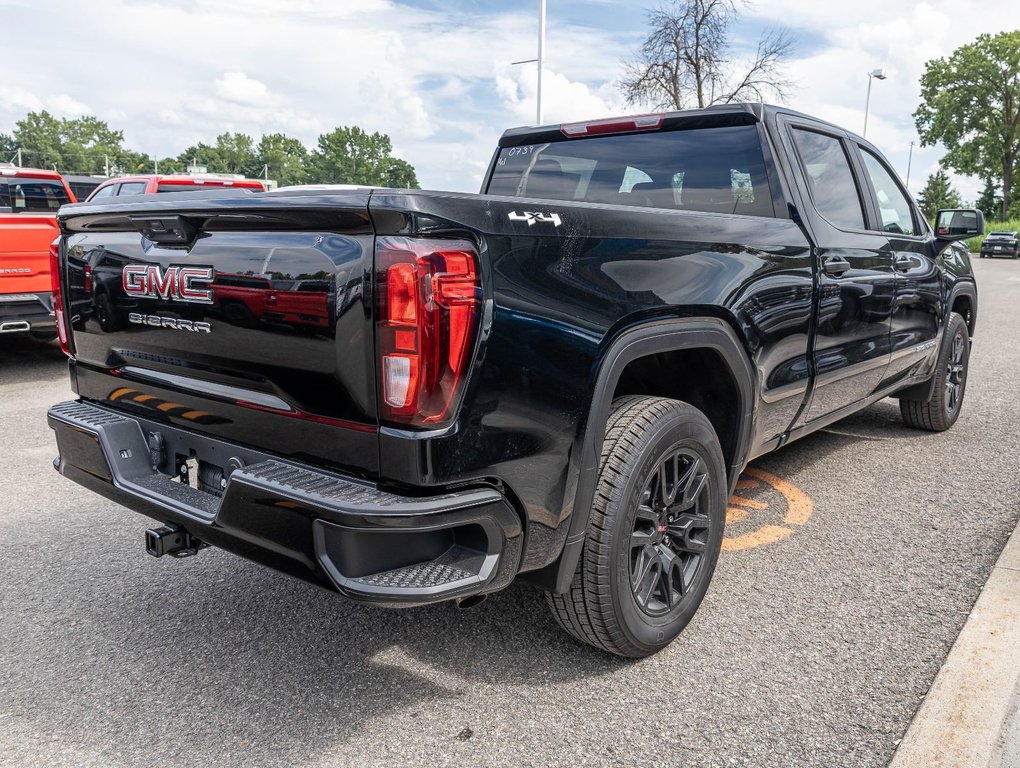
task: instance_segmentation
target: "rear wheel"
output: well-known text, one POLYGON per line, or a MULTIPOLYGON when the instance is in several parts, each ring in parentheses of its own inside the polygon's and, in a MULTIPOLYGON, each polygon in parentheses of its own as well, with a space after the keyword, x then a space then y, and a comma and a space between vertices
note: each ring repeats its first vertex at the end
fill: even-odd
POLYGON ((952 312, 947 323, 934 375, 936 377, 931 397, 924 401, 900 398, 900 408, 902 417, 909 426, 930 431, 946 431, 958 420, 966 390, 970 345, 968 328, 962 316, 952 312))
POLYGON ((595 497, 581 558, 567 594, 546 593, 557 622, 576 639, 618 655, 638 658, 657 652, 675 638, 690 621, 705 595, 720 552, 725 515, 726 479, 724 459, 715 431, 703 413, 687 403, 663 398, 636 396, 616 400, 607 425, 595 497))

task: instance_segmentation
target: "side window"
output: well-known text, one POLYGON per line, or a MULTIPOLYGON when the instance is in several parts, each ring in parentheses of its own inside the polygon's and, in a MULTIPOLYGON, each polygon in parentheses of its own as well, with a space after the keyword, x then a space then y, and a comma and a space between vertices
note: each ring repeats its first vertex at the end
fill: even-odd
POLYGON ((119 196, 144 194, 146 185, 145 182, 125 182, 120 185, 120 189, 118 193, 119 196))
POLYGON ((9 192, 9 187, 5 179, 0 178, 0 208, 4 208, 11 209, 12 205, 9 192))
POLYGON ((846 154, 838 138, 795 127, 791 132, 808 183, 811 198, 817 211, 835 226, 848 229, 865 229, 864 218, 860 198, 846 154))
POLYGON ((91 199, 93 200, 113 196, 117 185, 115 184, 110 184, 110 185, 98 188, 94 193, 91 199))
POLYGON ((881 217, 882 230, 888 233, 911 235, 917 235, 919 232, 914 220, 909 202, 890 173, 878 158, 861 146, 861 156, 875 192, 881 217))

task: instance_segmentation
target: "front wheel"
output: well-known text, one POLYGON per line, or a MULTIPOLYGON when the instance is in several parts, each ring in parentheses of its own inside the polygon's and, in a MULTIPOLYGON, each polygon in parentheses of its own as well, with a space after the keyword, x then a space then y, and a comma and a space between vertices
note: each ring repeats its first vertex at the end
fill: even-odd
POLYGON ((931 396, 925 401, 900 398, 901 416, 906 423, 912 427, 929 431, 945 431, 955 424, 961 410, 966 388, 969 360, 970 343, 968 327, 962 316, 956 313, 951 313, 947 322, 934 374, 936 378, 931 396))
POLYGON ((548 602, 559 625, 578 640, 624 657, 642 657, 657 652, 675 638, 691 620, 707 591, 721 549, 727 497, 725 463, 715 430, 702 412, 685 402, 655 397, 631 396, 615 400, 607 426, 593 506, 580 561, 567 594, 547 593, 548 602))

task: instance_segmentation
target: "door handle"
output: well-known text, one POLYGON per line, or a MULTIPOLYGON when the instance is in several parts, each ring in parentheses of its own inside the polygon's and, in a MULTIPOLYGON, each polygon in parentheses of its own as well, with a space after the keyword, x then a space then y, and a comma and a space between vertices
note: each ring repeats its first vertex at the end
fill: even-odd
POLYGON ((826 259, 823 263, 823 269, 829 276, 839 277, 851 269, 851 265, 847 260, 834 256, 826 259))
POLYGON ((894 259, 894 269, 901 272, 905 272, 910 270, 913 263, 912 259, 908 255, 897 254, 894 259))

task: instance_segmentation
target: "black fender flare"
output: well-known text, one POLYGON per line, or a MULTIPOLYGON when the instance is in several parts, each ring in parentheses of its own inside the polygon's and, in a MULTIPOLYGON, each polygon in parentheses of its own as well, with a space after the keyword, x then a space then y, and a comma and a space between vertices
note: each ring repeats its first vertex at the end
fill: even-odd
MULTIPOLYGON (((976 329, 976 325, 978 305, 978 297, 975 283, 969 280, 964 281, 957 281, 952 288, 946 305, 947 317, 957 299, 961 296, 965 296, 971 300, 971 317, 968 323, 969 328, 976 329)), ((970 336, 973 338, 973 331, 970 336)))
POLYGON ((578 457, 579 466, 575 474, 576 482, 566 538, 561 555, 550 567, 555 569, 554 590, 561 593, 568 590, 581 554, 594 496, 603 439, 615 389, 625 367, 633 360, 655 354, 686 349, 706 348, 717 352, 729 369, 737 389, 740 414, 738 443, 729 470, 730 490, 746 463, 750 445, 756 398, 757 378, 746 350, 731 326, 716 317, 661 320, 627 329, 614 338, 601 357, 588 416, 575 441, 573 455, 578 457))
MULTIPOLYGON (((951 288, 945 307, 945 314, 939 336, 939 346, 941 355, 941 346, 945 341, 945 332, 953 305, 960 296, 965 296, 971 300, 971 317, 968 323, 968 329, 976 329, 976 325, 978 302, 976 283, 969 281, 957 281, 951 288)), ((929 379, 912 385, 893 394, 895 398, 900 399, 915 400, 925 402, 929 401, 934 393, 937 382, 937 375, 932 375, 929 379)), ((973 332, 969 338, 973 344, 973 332)))

